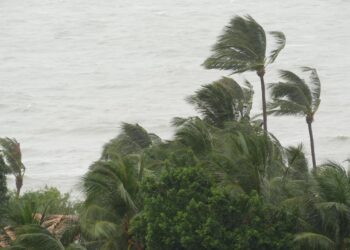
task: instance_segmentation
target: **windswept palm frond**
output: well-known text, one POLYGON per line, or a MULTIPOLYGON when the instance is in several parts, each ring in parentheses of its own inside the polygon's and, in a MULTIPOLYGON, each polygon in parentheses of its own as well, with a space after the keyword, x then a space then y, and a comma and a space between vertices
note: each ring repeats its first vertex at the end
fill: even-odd
POLYGON ((309 174, 308 171, 308 165, 307 160, 303 151, 303 146, 304 145, 300 144, 295 147, 291 146, 287 148, 286 147, 286 152, 288 163, 288 171, 287 175, 291 177, 292 179, 301 180, 307 179, 309 174))
MULTIPOLYGON (((248 80, 245 80, 244 83, 245 88, 243 88, 244 98, 245 102, 249 104, 249 108, 251 108, 253 100, 254 93, 253 86, 248 80)), ((250 113, 250 110, 249 109, 248 114, 250 113)))
POLYGON ((268 32, 275 38, 276 42, 276 44, 277 48, 273 49, 270 53, 268 64, 270 64, 274 62, 279 54, 285 46, 286 44, 286 38, 283 32, 277 31, 270 31, 272 32, 268 32))
POLYGON ((209 69, 219 69, 230 70, 234 73, 239 73, 247 71, 254 71, 258 68, 264 66, 266 49, 266 37, 264 29, 250 16, 241 17, 236 15, 225 28, 222 35, 218 39, 217 43, 213 46, 213 55, 206 60, 203 65, 209 69))
POLYGON ((142 127, 140 125, 136 124, 135 125, 127 123, 123 123, 122 126, 122 132, 126 134, 130 139, 142 148, 145 148, 151 145, 152 141, 149 136, 148 132, 142 127))
POLYGON ((307 112, 307 111, 304 106, 298 104, 294 102, 287 100, 279 99, 275 99, 274 101, 267 104, 268 112, 268 114, 271 114, 279 116, 285 115, 302 116, 307 112))
POLYGON ((35 217, 35 215, 39 212, 44 212, 42 211, 38 211, 37 205, 34 201, 26 200, 18 200, 11 202, 10 202, 6 209, 6 213, 3 215, 4 219, 8 225, 14 226, 18 226, 30 224, 39 224, 40 220, 39 222, 35 217))
POLYGON ((319 192, 321 198, 327 201, 339 202, 346 204, 350 207, 350 177, 344 168, 339 164, 335 162, 329 161, 319 167, 318 171, 315 173, 315 177, 318 183, 319 192))
POLYGON ((203 115, 205 121, 217 127, 223 127, 226 121, 232 121, 241 119, 243 117, 249 117, 249 113, 252 105, 252 98, 253 92, 250 84, 247 80, 245 83, 248 88, 241 87, 237 82, 232 79, 224 76, 223 78, 210 84, 204 86, 193 95, 188 97, 187 100, 190 104, 193 104, 198 111, 203 115))
POLYGON ((100 204, 92 204, 84 208, 81 214, 81 224, 83 231, 83 233, 93 240, 94 239, 107 239, 111 237, 118 237, 118 235, 122 234, 122 230, 121 225, 122 218, 112 210, 99 205, 100 204))
POLYGON ((307 67, 303 67, 302 70, 305 72, 310 72, 310 76, 309 79, 311 92, 313 101, 312 104, 313 108, 313 112, 316 112, 318 108, 320 103, 321 85, 319 77, 316 69, 314 68, 307 67))
POLYGON ((181 126, 191 119, 194 119, 194 117, 183 118, 181 117, 174 117, 171 121, 171 125, 175 127, 179 127, 181 126))
POLYGON ((305 84, 303 85, 299 85, 299 84, 279 82, 275 84, 271 84, 270 89, 271 87, 271 96, 273 100, 278 99, 282 99, 290 101, 308 108, 311 104, 311 96, 308 88, 305 84))
POLYGON ((65 249, 61 242, 53 237, 47 230, 42 227, 38 225, 24 225, 16 228, 16 239, 11 245, 8 249, 27 249, 46 250, 50 249, 55 250, 65 250, 65 249))
POLYGON ((207 124, 199 118, 193 118, 184 123, 183 125, 178 128, 175 134, 175 140, 183 145, 188 147, 192 149, 195 154, 205 154, 211 151, 213 147, 213 138, 209 128, 209 125, 207 124))
POLYGON ((279 145, 275 144, 274 140, 265 134, 254 134, 235 132, 237 133, 232 133, 222 135, 223 140, 216 144, 215 157, 210 158, 212 163, 218 169, 222 168, 222 171, 232 178, 232 183, 238 183, 247 193, 253 190, 257 190, 260 194, 267 180, 269 180, 280 175, 285 171, 283 161, 283 154, 279 145))
POLYGON ((103 160, 113 159, 122 156, 130 154, 138 153, 147 148, 153 145, 161 143, 161 138, 156 135, 157 134, 152 133, 148 133, 144 128, 137 124, 123 123, 121 132, 117 137, 113 139, 104 146, 101 158, 103 160))
POLYGON ((126 209, 126 210, 130 209, 135 212, 137 211, 137 207, 134 201, 133 196, 137 189, 136 181, 138 178, 138 174, 134 166, 126 165, 128 164, 121 159, 117 162, 113 161, 106 161, 108 162, 101 161, 95 162, 90 168, 89 172, 83 177, 84 186, 84 190, 87 196, 86 201, 87 203, 92 202, 99 202, 103 204, 110 205, 126 209))
POLYGON ((286 82, 295 84, 300 85, 304 83, 305 83, 304 80, 299 77, 299 76, 292 72, 287 70, 279 70, 279 74, 280 78, 284 80, 286 82))

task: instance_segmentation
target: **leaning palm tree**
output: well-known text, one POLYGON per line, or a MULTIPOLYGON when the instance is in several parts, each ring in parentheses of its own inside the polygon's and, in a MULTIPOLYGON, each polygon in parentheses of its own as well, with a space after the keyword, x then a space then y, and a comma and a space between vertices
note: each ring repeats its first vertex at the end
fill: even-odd
POLYGON ((147 155, 147 151, 162 143, 160 138, 152 133, 148 133, 144 128, 137 124, 122 123, 121 133, 104 146, 100 159, 91 165, 88 171, 83 178, 83 190, 86 196, 80 219, 83 235, 87 243, 91 248, 106 249, 127 249, 131 243, 130 235, 128 231, 130 220, 141 209, 140 196, 140 185, 144 176, 148 176, 151 171, 145 167, 152 159, 147 155))
POLYGON ((87 243, 101 249, 122 249, 127 248, 128 235, 127 235, 130 218, 137 212, 138 208, 136 199, 138 188, 138 172, 134 166, 122 159, 118 161, 100 161, 96 162, 91 166, 89 171, 84 177, 84 190, 86 198, 80 219, 84 238, 87 243))
POLYGON ((249 114, 252 106, 253 90, 251 84, 246 80, 244 88, 231 78, 224 77, 219 80, 201 87, 195 94, 188 97, 187 100, 190 104, 193 104, 198 111, 203 115, 204 120, 210 124, 220 128, 224 127, 225 122, 230 121, 237 121, 245 118, 249 118, 249 114))
POLYGON ((15 176, 16 184, 16 193, 17 197, 19 197, 21 188, 22 188, 23 184, 23 178, 25 171, 25 167, 23 163, 22 162, 22 156, 20 147, 20 143, 17 142, 16 139, 4 138, 0 138, 0 144, 1 148, 0 153, 2 156, 6 165, 7 171, 7 172, 12 174, 15 176))
POLYGON ((276 83, 271 85, 272 93, 271 93, 273 101, 268 104, 269 113, 276 115, 296 115, 305 116, 310 138, 311 151, 313 167, 315 170, 316 166, 315 150, 312 127, 312 123, 314 120, 314 116, 320 104, 320 94, 321 90, 320 81, 316 69, 307 67, 301 68, 305 72, 311 72, 308 83, 292 72, 283 70, 280 71, 280 77, 285 81, 276 83))
POLYGON ((274 62, 281 50, 284 48, 286 39, 283 33, 278 31, 273 31, 269 33, 276 39, 276 49, 272 50, 268 56, 266 54, 266 48, 267 46, 265 30, 250 16, 243 17, 237 16, 231 20, 229 25, 224 30, 223 34, 218 38, 218 42, 213 46, 213 54, 202 64, 208 69, 214 69, 229 70, 233 73, 241 73, 249 71, 255 71, 261 80, 262 102, 263 110, 264 130, 267 131, 267 117, 266 108, 265 85, 264 78, 266 66, 274 62))

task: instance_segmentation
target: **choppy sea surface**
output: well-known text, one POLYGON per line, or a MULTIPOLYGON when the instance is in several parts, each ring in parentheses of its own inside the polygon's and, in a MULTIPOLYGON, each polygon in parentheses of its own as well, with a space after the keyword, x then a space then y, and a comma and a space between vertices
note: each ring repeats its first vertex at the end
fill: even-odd
MULTIPOLYGON (((24 162, 27 167, 24 190, 39 188, 45 185, 55 186, 64 191, 75 189, 81 177, 93 161, 98 159, 103 145, 118 133, 122 121, 140 124, 164 138, 172 138, 173 132, 169 122, 173 116, 189 116, 197 113, 183 100, 202 85, 218 79, 229 72, 204 70, 200 65, 209 54, 210 48, 223 28, 234 15, 250 14, 267 30, 281 30, 287 35, 287 45, 275 63, 269 67, 266 76, 267 83, 276 81, 276 69, 298 70, 299 65, 317 67, 322 83, 322 102, 314 123, 316 150, 319 163, 329 158, 341 162, 350 156, 350 1, 346 0, 216 0, 133 0, 0 0, 0 136, 15 137, 21 144, 24 162)), ((303 118, 287 117, 279 118, 269 117, 269 129, 286 145, 305 144, 305 149, 309 153, 309 142, 306 124, 303 118)), ((255 100, 254 113, 259 113, 261 108, 259 80, 255 74, 246 74, 236 79, 248 78, 255 86, 255 100)), ((9 185, 13 188, 13 179, 9 177, 9 185)))

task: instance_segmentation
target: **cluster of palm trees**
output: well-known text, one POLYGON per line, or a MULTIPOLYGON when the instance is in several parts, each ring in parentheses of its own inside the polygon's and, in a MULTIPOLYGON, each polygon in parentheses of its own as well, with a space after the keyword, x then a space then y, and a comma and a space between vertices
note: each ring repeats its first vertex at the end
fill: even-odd
MULTIPOLYGON (((298 232, 294 236, 295 249, 333 249, 337 250, 350 249, 350 176, 343 166, 332 161, 316 167, 316 163, 312 127, 313 120, 320 103, 320 81, 315 69, 306 67, 302 68, 302 73, 309 74, 307 81, 291 71, 280 70, 281 81, 271 84, 271 102, 266 102, 266 93, 264 77, 267 65, 273 63, 285 45, 285 37, 283 33, 275 31, 269 33, 276 39, 277 47, 267 55, 266 50, 267 45, 265 31, 251 16, 246 17, 234 17, 213 48, 213 54, 204 63, 205 68, 229 70, 233 73, 242 73, 248 71, 255 71, 260 79, 263 104, 263 130, 260 122, 250 118, 254 91, 251 83, 240 84, 231 78, 227 77, 203 86, 186 100, 199 111, 200 116, 172 119, 176 134, 172 140, 164 140, 137 124, 123 123, 120 134, 105 145, 100 158, 90 166, 82 181, 82 188, 85 198, 79 216, 79 225, 74 225, 74 236, 79 235, 78 239, 55 237, 41 228, 42 220, 35 219, 36 210, 28 204, 23 204, 12 212, 20 211, 19 216, 12 216, 14 226, 18 226, 17 239, 10 243, 9 249, 98 249, 104 250, 119 249, 146 249, 141 240, 133 235, 134 219, 142 212, 144 203, 143 187, 145 178, 157 181, 167 169, 190 166, 199 166, 209 173, 220 187, 232 195, 243 193, 257 192, 265 202, 298 215, 298 232), (279 142, 267 129, 267 114, 280 115, 298 115, 305 116, 310 135, 313 172, 309 170, 308 162, 302 146, 284 148, 279 142), (35 248, 35 244, 40 244, 41 248, 35 248)), ((25 168, 21 161, 20 145, 14 140, 6 138, 0 140, 1 148, 1 164, 16 176, 17 196, 19 198, 25 168)))
POLYGON ((316 161, 312 125, 314 119, 314 115, 318 108, 320 103, 320 93, 321 89, 320 82, 316 69, 304 67, 303 71, 311 72, 310 81, 307 82, 291 71, 281 70, 280 77, 284 81, 271 85, 272 93, 272 102, 267 105, 266 100, 266 93, 264 77, 266 69, 266 66, 274 62, 281 50, 285 47, 286 41, 285 35, 282 32, 276 31, 269 32, 275 39, 276 48, 272 50, 267 57, 266 52, 267 43, 266 34, 262 26, 257 23, 251 16, 242 17, 236 16, 231 21, 217 41, 213 48, 213 54, 202 64, 209 69, 213 69, 230 70, 233 74, 251 71, 255 71, 260 78, 261 86, 263 117, 263 127, 267 133, 267 114, 284 115, 300 115, 305 116, 309 131, 313 168, 316 168, 316 161))

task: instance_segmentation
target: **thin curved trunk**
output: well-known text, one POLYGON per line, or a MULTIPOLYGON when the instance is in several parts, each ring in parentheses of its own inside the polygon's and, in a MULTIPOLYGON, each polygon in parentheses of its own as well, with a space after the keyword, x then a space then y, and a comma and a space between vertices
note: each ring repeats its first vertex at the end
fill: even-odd
POLYGON ((16 198, 19 198, 21 189, 23 185, 23 177, 21 176, 16 176, 16 198))
POLYGON ((312 127, 312 123, 311 121, 307 121, 309 133, 310 140, 311 152, 313 168, 315 171, 316 167, 316 163, 315 152, 314 141, 312 127))
POLYGON ((266 133, 267 131, 267 119, 266 102, 266 98, 264 76, 265 72, 263 70, 262 72, 258 72, 258 75, 260 79, 261 83, 262 102, 263 114, 263 126, 266 133))

